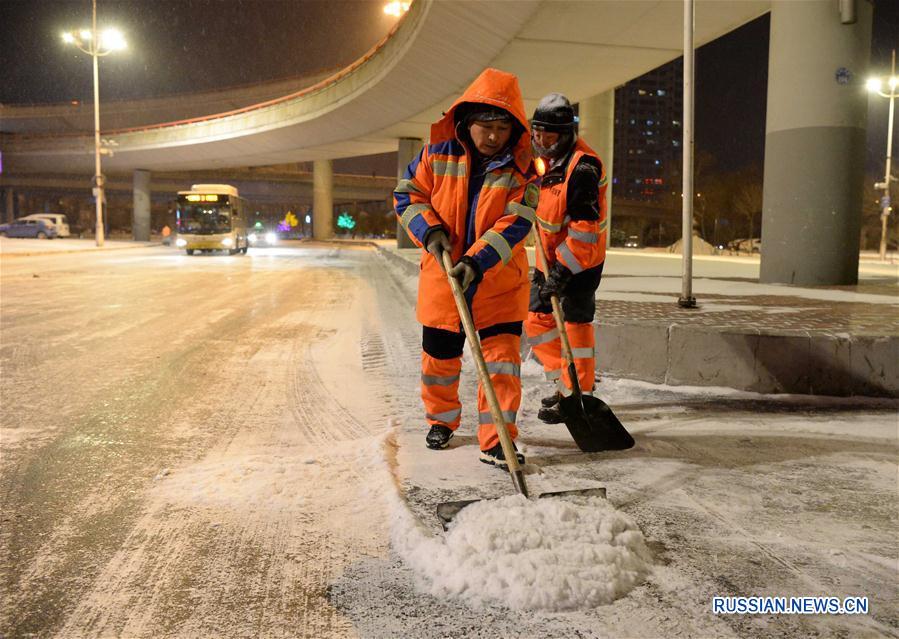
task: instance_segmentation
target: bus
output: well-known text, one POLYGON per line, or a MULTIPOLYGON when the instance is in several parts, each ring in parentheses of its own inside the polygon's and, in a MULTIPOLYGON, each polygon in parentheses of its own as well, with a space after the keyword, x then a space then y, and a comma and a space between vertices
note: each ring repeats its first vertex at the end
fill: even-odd
POLYGON ((213 184, 194 184, 190 190, 178 192, 176 211, 176 246, 184 249, 189 256, 198 251, 206 253, 216 250, 226 250, 232 255, 242 252, 246 255, 249 244, 247 226, 247 210, 246 201, 239 196, 237 188, 229 185, 213 184))

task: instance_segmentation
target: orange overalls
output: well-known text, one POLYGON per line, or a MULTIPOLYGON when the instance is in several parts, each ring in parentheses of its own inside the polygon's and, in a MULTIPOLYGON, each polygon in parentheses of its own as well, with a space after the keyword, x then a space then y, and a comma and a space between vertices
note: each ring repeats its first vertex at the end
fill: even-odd
MULTIPOLYGON (((532 158, 528 125, 516 76, 493 69, 486 69, 431 129, 430 142, 409 166, 393 194, 396 214, 414 242, 421 247, 430 229, 442 228, 450 239, 454 264, 464 255, 476 261, 484 279, 468 288, 466 295, 494 388, 513 439, 518 435, 515 423, 521 395, 520 370, 520 328, 527 314, 529 283, 524 241, 531 229, 539 192, 532 158), (510 140, 509 151, 473 168, 474 155, 456 132, 455 111, 462 103, 482 103, 507 110, 520 125, 518 138, 510 140)), ((446 274, 428 251, 421 251, 417 317, 423 327, 423 351, 421 359, 421 393, 428 425, 443 424, 454 430, 460 425, 461 411, 458 389, 464 334, 446 274)), ((479 449, 488 450, 498 443, 497 432, 482 388, 478 392, 479 449)))
MULTIPOLYGON (((583 140, 577 139, 566 169, 564 179, 555 183, 544 181, 541 187, 537 216, 538 229, 546 252, 548 269, 558 260, 574 274, 562 295, 562 305, 566 326, 581 390, 586 394, 592 393, 594 387, 595 367, 595 339, 592 325, 595 291, 599 283, 606 250, 607 208, 606 200, 607 180, 604 168, 600 172, 598 195, 598 219, 570 219, 567 203, 567 188, 572 174, 579 161, 585 157, 593 158, 601 166, 598 156, 583 140), (566 299, 570 291, 572 299, 566 299)), ((560 337, 549 307, 537 301, 535 289, 532 294, 530 311, 525 326, 528 342, 544 368, 546 379, 558 382, 558 391, 566 397, 573 392, 566 364, 562 359, 560 337)), ((537 267, 542 273, 543 261, 537 258, 537 267)))

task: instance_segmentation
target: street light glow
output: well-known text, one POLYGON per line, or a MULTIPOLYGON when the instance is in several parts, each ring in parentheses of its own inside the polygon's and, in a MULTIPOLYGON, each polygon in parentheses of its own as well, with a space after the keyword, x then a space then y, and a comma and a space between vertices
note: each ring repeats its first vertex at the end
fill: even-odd
POLYGON ((400 17, 404 13, 408 11, 411 3, 409 2, 402 2, 398 0, 395 0, 386 4, 383 9, 385 14, 397 17, 400 17))
POLYGON ((62 37, 63 41, 68 44, 71 44, 75 42, 75 39, 71 32, 63 32, 62 37))
POLYGON ((92 40, 92 33, 91 31, 86 29, 82 29, 80 32, 80 36, 82 40, 83 41, 87 42, 92 40))
POLYGON ((866 87, 868 91, 875 92, 880 92, 882 81, 878 78, 869 78, 866 83, 866 87))
POLYGON ((127 44, 122 33, 118 29, 112 28, 108 28, 102 32, 100 39, 100 47, 109 50, 121 50, 126 48, 127 44))
POLYGON ((891 90, 896 88, 897 84, 899 84, 899 77, 894 76, 889 79, 889 85, 891 89, 891 90))

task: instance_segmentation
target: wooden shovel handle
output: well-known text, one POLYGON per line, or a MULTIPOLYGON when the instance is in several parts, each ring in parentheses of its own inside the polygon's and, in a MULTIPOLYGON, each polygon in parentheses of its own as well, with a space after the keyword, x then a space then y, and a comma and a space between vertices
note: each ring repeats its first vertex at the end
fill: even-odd
POLYGON ((479 341, 460 283, 448 273, 454 266, 449 252, 443 251, 442 256, 443 263, 470 348, 477 367, 479 378, 495 424, 504 455, 517 490, 527 497, 527 491, 512 441, 489 375, 479 341), (516 475, 520 479, 520 483, 515 479, 516 475))

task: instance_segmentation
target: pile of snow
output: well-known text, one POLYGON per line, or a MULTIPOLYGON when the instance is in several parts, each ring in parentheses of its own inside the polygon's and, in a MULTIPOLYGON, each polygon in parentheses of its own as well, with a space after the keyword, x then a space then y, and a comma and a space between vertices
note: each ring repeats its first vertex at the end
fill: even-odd
MULTIPOLYGON (((714 246, 695 233, 692 237, 692 255, 717 255, 718 251, 714 246)), ((679 239, 668 247, 668 252, 680 254, 682 253, 682 245, 683 239, 679 239)))
POLYGON ((421 587, 437 597, 462 599, 476 609, 498 603, 517 610, 563 611, 590 608, 608 604, 625 595, 646 578, 651 568, 651 557, 642 534, 633 521, 602 498, 593 496, 572 496, 528 500, 520 495, 474 503, 460 512, 443 538, 435 537, 424 531, 400 501, 396 500, 392 536, 394 547, 416 573, 421 587))

